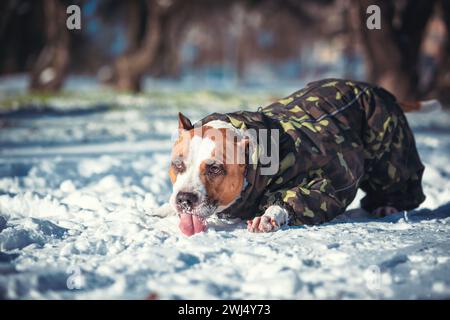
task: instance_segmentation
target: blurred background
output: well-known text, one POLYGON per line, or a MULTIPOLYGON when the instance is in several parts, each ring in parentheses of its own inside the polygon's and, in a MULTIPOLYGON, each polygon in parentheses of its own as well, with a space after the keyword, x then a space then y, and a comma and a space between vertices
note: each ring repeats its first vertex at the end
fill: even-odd
MULTIPOLYGON (((23 299, 155 298, 172 299, 264 299, 307 298, 356 299, 448 298, 450 294, 450 273, 448 231, 450 188, 450 40, 450 0, 78 0, 1 0, 0 5, 0 298, 23 299), (417 215, 411 213, 407 220, 329 225, 323 228, 298 229, 297 243, 292 242, 294 229, 271 238, 272 248, 241 233, 246 228, 228 232, 210 232, 188 244, 179 231, 177 219, 161 219, 149 216, 156 207, 166 204, 173 189, 168 174, 173 139, 178 135, 177 115, 180 110, 194 122, 213 112, 254 110, 299 89, 309 82, 327 77, 340 77, 367 81, 384 86, 402 100, 439 99, 447 108, 443 111, 407 114, 425 170, 423 182, 426 199, 417 215), (379 266, 389 283, 374 291, 367 290, 363 278, 373 266, 379 266), (69 5, 78 5, 81 10, 81 30, 69 30, 66 25, 69 5), (366 28, 368 6, 374 4, 380 7, 381 31, 366 28), (275 266, 274 271, 266 272, 267 266, 275 266)), ((361 191, 348 209, 358 209, 361 191)))
POLYGON ((326 77, 342 77, 369 81, 384 86, 402 99, 438 98, 445 104, 450 103, 450 1, 438 0, 370 0, 132 0, 128 1, 112 0, 6 0, 0 2, 0 75, 12 84, 15 75, 21 74, 21 86, 36 92, 55 92, 66 86, 68 79, 78 79, 101 84, 122 92, 144 91, 161 81, 183 83, 188 86, 218 89, 266 88, 284 86, 298 88, 306 82, 326 77), (66 7, 75 3, 81 7, 81 30, 68 30, 66 7), (381 30, 366 29, 367 6, 377 4, 381 9, 381 30))

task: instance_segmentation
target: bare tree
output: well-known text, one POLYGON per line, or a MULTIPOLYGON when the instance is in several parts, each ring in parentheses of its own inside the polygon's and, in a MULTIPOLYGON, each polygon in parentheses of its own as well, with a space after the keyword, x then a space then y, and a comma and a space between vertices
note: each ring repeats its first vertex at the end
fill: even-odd
POLYGON ((359 27, 361 34, 361 39, 366 57, 368 76, 370 81, 381 85, 390 90, 402 99, 416 99, 420 94, 418 90, 419 72, 419 53, 426 26, 436 4, 436 0, 410 0, 402 3, 391 0, 360 0, 358 9, 359 27), (381 29, 369 30, 366 26, 367 15, 366 11, 368 6, 375 4, 381 8, 381 29))
MULTIPOLYGON (((156 0, 146 0, 146 25, 144 34, 140 42, 137 45, 133 40, 132 45, 133 49, 129 50, 116 60, 114 73, 115 81, 115 85, 117 89, 125 91, 140 91, 140 82, 143 74, 154 60, 161 37, 161 15, 163 9, 156 0)), ((137 7, 139 4, 136 0, 130 3, 130 14, 129 19, 139 19, 139 11, 137 7)), ((129 38, 134 35, 131 31, 129 38)))
POLYGON ((430 87, 435 88, 435 89, 431 91, 431 94, 439 98, 442 102, 446 104, 450 104, 450 1, 443 0, 441 3, 442 15, 446 28, 446 35, 447 40, 445 44, 444 51, 441 63, 437 68, 437 72, 435 74, 435 78, 430 87))
POLYGON ((172 1, 170 7, 167 7, 161 17, 161 32, 165 35, 161 39, 157 51, 156 56, 151 66, 150 71, 154 76, 177 77, 180 73, 180 47, 188 25, 194 18, 193 8, 196 4, 195 2, 181 1, 172 1))
POLYGON ((45 32, 45 45, 38 57, 32 69, 31 74, 30 88, 33 90, 46 91, 52 91, 60 89, 63 83, 66 74, 70 56, 69 51, 69 35, 66 26, 66 8, 60 0, 47 0, 42 2, 44 16, 45 32))
POLYGON ((128 3, 128 50, 116 59, 114 66, 113 82, 117 89, 127 91, 139 91, 141 87, 141 80, 144 74, 150 71, 157 76, 176 76, 180 73, 179 57, 180 45, 188 24, 196 19, 201 19, 215 10, 225 10, 234 0, 194 0, 190 1, 178 0, 149 0, 145 1, 146 13, 143 17, 139 15, 140 0, 135 0, 128 3), (138 35, 139 25, 136 21, 144 21, 145 27, 142 35, 138 35))

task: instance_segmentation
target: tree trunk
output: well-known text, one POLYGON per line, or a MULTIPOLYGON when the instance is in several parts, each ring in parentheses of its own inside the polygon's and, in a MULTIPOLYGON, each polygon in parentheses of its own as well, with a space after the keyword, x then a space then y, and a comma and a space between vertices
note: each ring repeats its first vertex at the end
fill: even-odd
POLYGON ((367 69, 369 80, 382 86, 394 93, 400 99, 417 99, 419 94, 418 83, 419 51, 426 25, 434 7, 435 0, 409 0, 401 12, 397 11, 394 1, 378 0, 359 0, 359 27, 368 68, 367 69), (381 10, 381 30, 369 30, 366 26, 366 20, 368 16, 366 12, 367 6, 377 4, 381 10), (394 23, 394 19, 399 19, 399 25, 394 23))
POLYGON ((30 89, 41 91, 55 91, 61 88, 65 78, 69 61, 69 37, 68 30, 66 26, 66 7, 58 0, 47 0, 42 2, 43 4, 46 43, 32 69, 31 74, 30 89))
POLYGON ((144 35, 140 44, 135 50, 132 50, 119 57, 115 63, 115 84, 116 88, 122 91, 140 91, 141 87, 141 79, 145 71, 150 65, 154 59, 161 37, 161 23, 160 18, 161 14, 161 10, 156 0, 147 0, 147 21, 144 35))
POLYGON ((145 2, 138 0, 129 0, 126 5, 127 13, 127 25, 126 29, 127 47, 126 54, 137 50, 142 40, 145 26, 145 13, 146 7, 145 2))
POLYGON ((442 15, 446 26, 447 38, 445 45, 445 49, 441 63, 438 67, 438 70, 434 84, 435 84, 435 90, 432 91, 431 94, 434 98, 438 98, 445 106, 450 106, 450 2, 445 0, 441 2, 442 4, 442 15))
POLYGON ((171 7, 162 18, 162 32, 165 36, 161 39, 156 58, 154 60, 151 67, 152 74, 158 77, 170 77, 174 78, 180 75, 180 48, 184 34, 185 34, 186 26, 193 15, 193 8, 197 4, 194 2, 176 1, 172 3, 171 7))

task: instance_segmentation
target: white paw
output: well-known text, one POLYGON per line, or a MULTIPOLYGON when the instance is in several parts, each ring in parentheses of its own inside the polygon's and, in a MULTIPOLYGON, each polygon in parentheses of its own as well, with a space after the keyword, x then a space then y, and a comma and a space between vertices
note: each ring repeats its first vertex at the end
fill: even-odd
POLYGON ((150 213, 149 214, 153 216, 156 216, 164 218, 166 217, 178 215, 177 214, 176 210, 173 209, 173 206, 168 203, 167 203, 165 204, 164 204, 160 207, 152 209, 150 213))
POLYGON ((278 230, 280 227, 288 222, 288 214, 287 210, 277 205, 273 205, 267 208, 265 212, 261 217, 257 217, 252 220, 248 220, 247 223, 248 231, 253 232, 269 232, 278 230))

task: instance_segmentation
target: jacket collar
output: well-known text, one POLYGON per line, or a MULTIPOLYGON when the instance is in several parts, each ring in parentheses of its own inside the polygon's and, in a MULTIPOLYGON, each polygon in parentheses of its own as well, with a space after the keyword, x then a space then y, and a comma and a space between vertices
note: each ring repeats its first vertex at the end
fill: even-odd
MULTIPOLYGON (((264 194, 265 188, 270 180, 270 176, 264 176, 260 174, 261 168, 261 164, 258 157, 254 155, 250 155, 255 163, 248 163, 249 156, 247 148, 246 153, 246 160, 245 179, 246 183, 240 196, 228 207, 216 214, 220 218, 225 218, 229 219, 234 218, 249 219, 254 217, 259 211, 258 207, 261 199, 261 195, 264 194)), ((200 120, 194 124, 194 128, 204 125, 213 120, 220 120, 228 122, 236 128, 244 130, 251 128, 257 129, 266 128, 266 119, 262 112, 258 112, 239 111, 239 112, 226 114, 214 113, 200 120)), ((254 152, 258 152, 258 148, 254 148, 254 152)))

